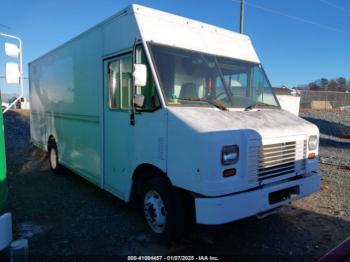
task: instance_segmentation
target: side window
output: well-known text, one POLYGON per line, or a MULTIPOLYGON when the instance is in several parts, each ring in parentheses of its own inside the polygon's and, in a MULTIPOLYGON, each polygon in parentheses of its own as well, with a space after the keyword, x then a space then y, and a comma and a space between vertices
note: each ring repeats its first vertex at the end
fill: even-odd
POLYGON ((108 64, 108 93, 109 97, 108 100, 109 108, 114 109, 131 109, 132 91, 132 60, 131 56, 127 56, 117 60, 113 61, 108 64))
POLYGON ((252 94, 254 98, 258 101, 271 104, 274 105, 278 105, 275 98, 270 85, 263 70, 260 66, 255 66, 252 71, 252 94))
POLYGON ((109 108, 114 109, 118 109, 120 106, 120 61, 118 60, 116 61, 110 62, 108 65, 108 83, 109 103, 109 108))
POLYGON ((147 82, 146 86, 142 87, 136 87, 135 93, 141 95, 145 96, 145 103, 143 108, 138 110, 143 111, 152 111, 160 107, 160 103, 159 98, 157 92, 156 86, 153 79, 152 73, 149 66, 148 62, 143 49, 142 46, 137 46, 136 49, 136 63, 141 64, 145 64, 147 67, 147 82))

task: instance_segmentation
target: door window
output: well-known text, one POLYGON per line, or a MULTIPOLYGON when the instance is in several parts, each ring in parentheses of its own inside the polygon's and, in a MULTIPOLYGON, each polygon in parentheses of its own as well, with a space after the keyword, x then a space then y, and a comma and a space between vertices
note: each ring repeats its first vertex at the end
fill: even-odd
POLYGON ((119 61, 114 61, 109 63, 108 66, 108 78, 109 108, 114 109, 116 109, 120 107, 120 61, 118 60, 119 61))
POLYGON ((131 108, 132 94, 132 60, 131 56, 127 56, 108 63, 108 92, 109 96, 108 100, 109 108, 114 109, 118 109, 127 110, 131 108))

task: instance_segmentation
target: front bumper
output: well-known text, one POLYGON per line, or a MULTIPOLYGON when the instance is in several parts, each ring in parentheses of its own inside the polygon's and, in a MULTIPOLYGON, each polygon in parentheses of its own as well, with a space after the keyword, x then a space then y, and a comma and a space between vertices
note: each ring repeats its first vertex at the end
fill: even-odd
POLYGON ((6 213, 0 216, 0 251, 4 249, 9 246, 9 245, 12 241, 12 218, 11 213, 6 213))
POLYGON ((280 181, 272 184, 266 185, 261 188, 251 191, 221 197, 209 198, 205 198, 199 197, 195 199, 196 222, 200 224, 223 224, 265 212, 295 200, 299 199, 316 192, 320 189, 320 173, 312 173, 312 174, 302 177, 296 180, 288 181, 280 181), (298 188, 298 194, 293 194, 287 199, 282 200, 276 203, 270 199, 271 193, 290 188, 298 188))

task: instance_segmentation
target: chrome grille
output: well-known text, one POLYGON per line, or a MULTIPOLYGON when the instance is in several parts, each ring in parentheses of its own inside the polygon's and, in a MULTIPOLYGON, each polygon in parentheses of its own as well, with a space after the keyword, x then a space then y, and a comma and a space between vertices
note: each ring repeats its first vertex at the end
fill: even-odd
POLYGON ((300 171, 305 168, 305 163, 306 141, 292 141, 280 143, 265 145, 260 146, 260 150, 258 150, 259 157, 258 166, 258 178, 259 180, 287 174, 300 171))

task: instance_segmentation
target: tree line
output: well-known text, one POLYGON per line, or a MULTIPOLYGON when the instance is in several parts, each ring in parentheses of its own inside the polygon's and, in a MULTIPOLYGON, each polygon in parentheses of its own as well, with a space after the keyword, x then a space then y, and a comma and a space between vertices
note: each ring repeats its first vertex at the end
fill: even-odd
POLYGON ((308 84, 308 89, 312 90, 321 91, 334 91, 343 92, 350 91, 350 80, 348 80, 344 77, 337 77, 339 78, 331 79, 323 78, 317 81, 312 82, 308 84))

